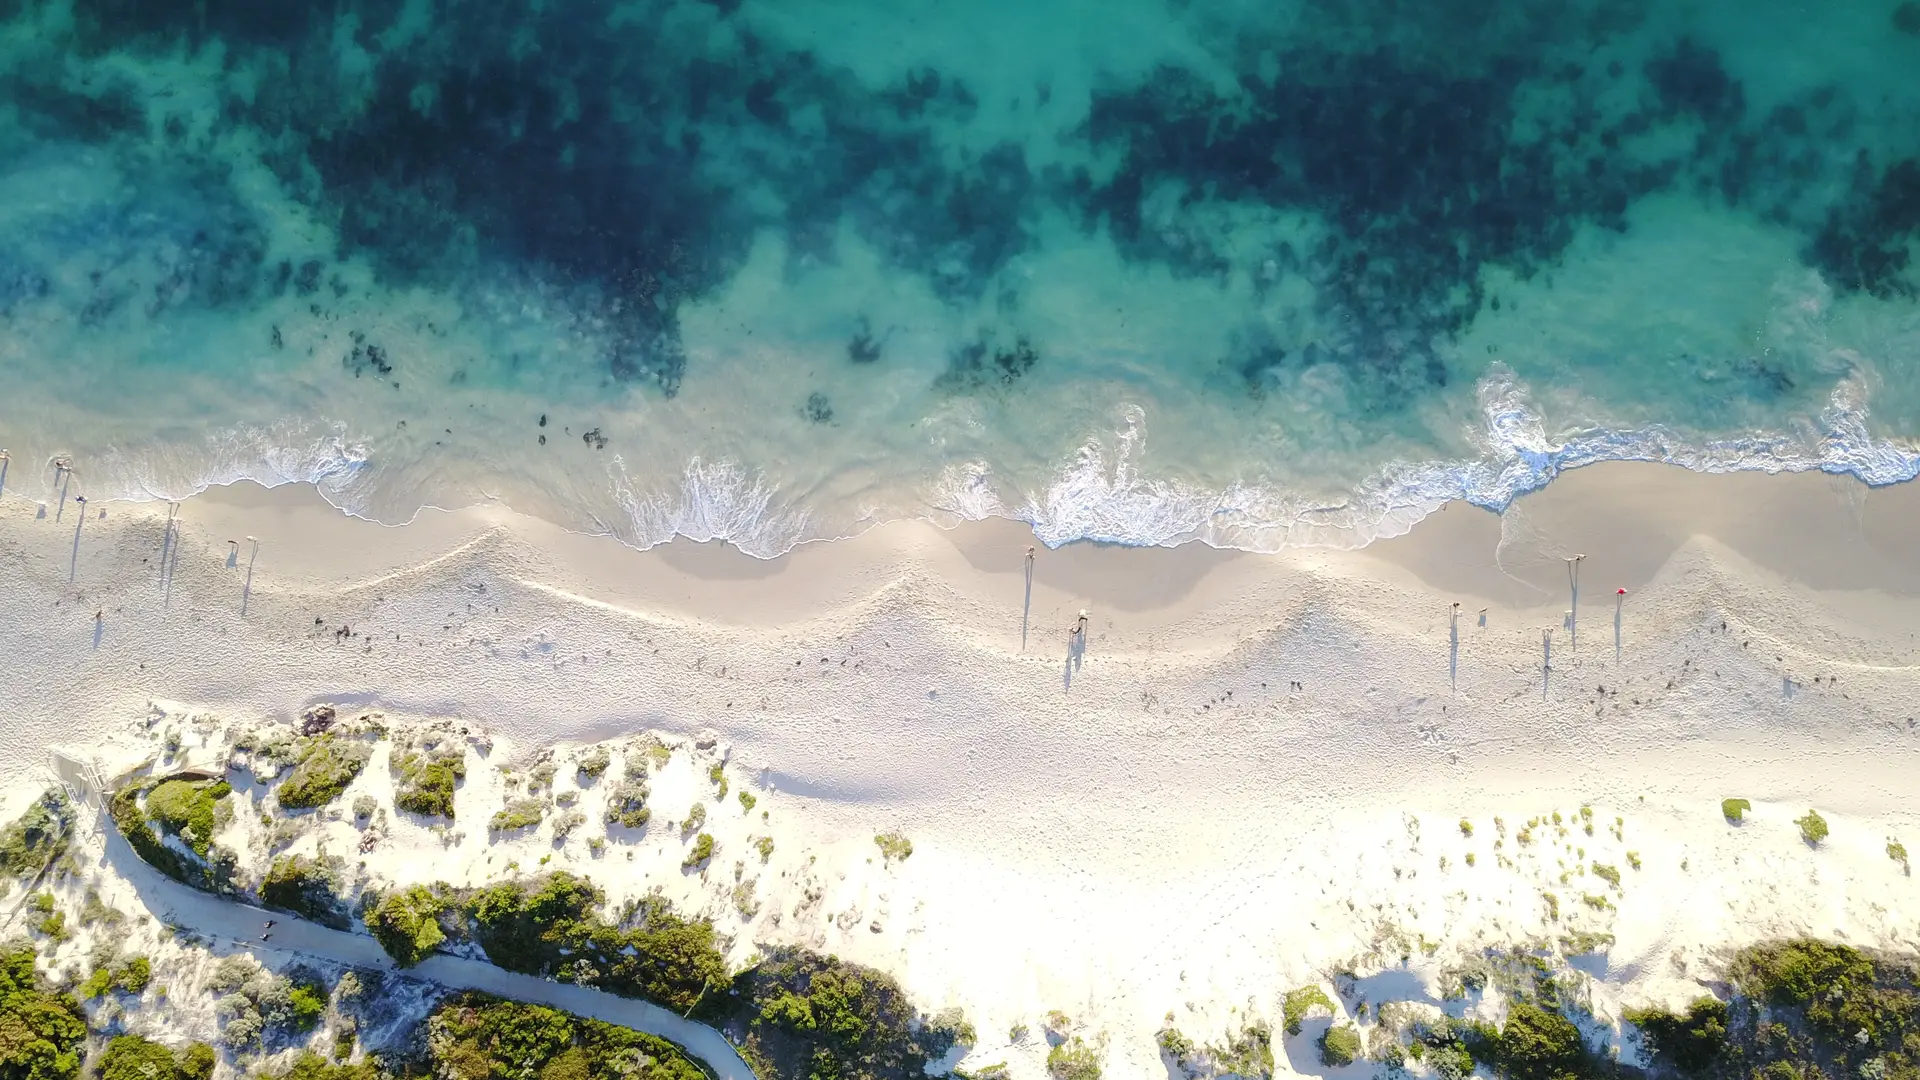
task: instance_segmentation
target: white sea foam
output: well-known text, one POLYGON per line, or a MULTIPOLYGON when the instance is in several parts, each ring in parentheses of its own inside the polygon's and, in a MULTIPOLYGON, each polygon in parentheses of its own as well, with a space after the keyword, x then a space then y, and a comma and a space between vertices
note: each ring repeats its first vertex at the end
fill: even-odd
MULTIPOLYGON (((1261 552, 1306 546, 1358 547, 1403 533, 1448 502, 1462 501, 1498 512, 1567 470, 1604 461, 1660 461, 1703 472, 1818 470, 1855 477, 1871 486, 1905 482, 1920 475, 1920 450, 1869 433, 1865 386, 1858 374, 1841 381, 1816 423, 1797 433, 1764 433, 1694 442, 1661 425, 1630 431, 1596 429, 1555 438, 1524 386, 1503 370, 1486 377, 1479 389, 1478 456, 1467 460, 1396 463, 1384 468, 1341 500, 1317 500, 1267 486, 1236 483, 1217 489, 1145 474, 1139 463, 1147 438, 1148 412, 1137 405, 1124 408, 1117 429, 1090 436, 1044 487, 1010 494, 984 461, 948 464, 921 495, 925 515, 944 524, 1001 517, 1023 521, 1050 547, 1086 540, 1132 546, 1171 546, 1191 541, 1261 552)), ((92 498, 133 500, 180 499, 215 486, 250 480, 269 487, 307 482, 344 512, 390 521, 407 521, 419 507, 377 505, 382 490, 403 490, 424 503, 443 493, 389 482, 375 449, 350 437, 345 424, 290 420, 218 431, 196 446, 137 451, 115 446, 79 465, 92 498)), ((775 479, 733 461, 688 460, 677 477, 637 475, 617 456, 606 473, 613 519, 588 507, 561 507, 566 526, 606 533, 641 550, 675 539, 722 540, 755 557, 772 558, 804 542, 850 536, 884 518, 806 505, 784 495, 775 479)), ((31 495, 37 479, 16 468, 7 491, 31 495)), ((36 482, 51 494, 47 472, 36 482)))
POLYGON ((1502 512, 1519 496, 1543 487, 1565 470, 1606 461, 1660 461, 1707 473, 1819 471, 1849 475, 1874 486, 1905 482, 1920 474, 1920 452, 1868 432, 1865 388, 1857 376, 1841 381, 1821 415, 1817 432, 1757 434, 1693 442, 1660 425, 1632 431, 1592 430, 1557 439, 1548 434, 1543 417, 1521 385, 1504 371, 1483 379, 1479 394, 1484 427, 1473 436, 1484 455, 1471 460, 1396 463, 1383 469, 1340 503, 1308 503, 1289 493, 1237 484, 1216 492, 1142 476, 1133 462, 1145 440, 1145 411, 1130 406, 1112 439, 1091 438, 1046 488, 1010 502, 992 492, 990 471, 981 463, 947 469, 939 486, 941 509, 966 519, 1011 515, 1030 524, 1040 540, 1053 548, 1080 539, 1136 546, 1169 546, 1196 540, 1218 546, 1270 552, 1288 546, 1356 547, 1404 533, 1447 502, 1460 501, 1502 512))

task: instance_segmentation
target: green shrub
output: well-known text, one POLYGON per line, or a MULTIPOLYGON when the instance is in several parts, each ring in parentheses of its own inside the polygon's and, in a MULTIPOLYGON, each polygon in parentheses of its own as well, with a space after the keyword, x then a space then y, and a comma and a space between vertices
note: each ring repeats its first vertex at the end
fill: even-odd
POLYGON ((494 814, 489 825, 491 830, 497 832, 511 831, 535 827, 543 820, 546 806, 543 800, 536 798, 529 798, 510 801, 506 807, 494 814))
POLYGON ((1591 872, 1615 888, 1620 888, 1620 873, 1616 867, 1595 862, 1591 864, 1591 872))
POLYGON ((428 816, 454 819, 454 795, 459 781, 466 777, 464 753, 456 744, 430 749, 413 746, 394 748, 391 757, 391 770, 396 782, 394 804, 397 809, 428 816))
POLYGON ((287 1027, 296 1032, 309 1032, 316 1028, 325 1015, 328 1005, 328 992, 326 987, 318 982, 305 981, 293 983, 288 995, 289 1008, 286 1023, 287 1027))
POLYGON ((16 877, 33 875, 65 853, 69 846, 74 819, 73 809, 63 790, 50 787, 14 821, 0 831, 0 873, 16 877))
POLYGON ((1795 819, 1795 823, 1799 828, 1804 841, 1810 846, 1816 846, 1829 835, 1829 828, 1823 818, 1811 808, 1804 817, 1795 819))
POLYGON ((1334 1011, 1334 1004, 1319 986, 1303 986, 1287 993, 1283 1000, 1283 1024, 1285 1032, 1291 1036, 1299 1035, 1304 1021, 1315 1008, 1323 1008, 1331 1015, 1334 1011))
POLYGON ((563 871, 540 878, 500 883, 477 892, 465 905, 476 939, 492 962, 509 970, 575 981, 614 993, 650 1000, 683 1013, 708 992, 726 986, 726 968, 708 921, 683 919, 662 897, 651 896, 637 902, 618 926, 598 913, 604 896, 588 880, 563 871))
POLYGON ((307 740, 300 762, 274 794, 281 807, 292 809, 314 808, 331 803, 354 781, 364 768, 371 754, 371 748, 361 740, 330 734, 307 740))
MULTIPOLYGON (((386 1080, 386 1074, 370 1062, 356 1065, 331 1062, 311 1050, 302 1050, 284 1073, 277 1074, 277 1080, 386 1080)), ((487 1074, 481 1073, 470 1080, 483 1080, 487 1074)))
POLYGON ((1461 833, 1464 838, 1472 838, 1474 834, 1474 827, 1469 820, 1463 818, 1459 821, 1458 826, 1461 833))
POLYGON ((412 966, 431 954, 446 938, 437 920, 445 905, 433 891, 422 885, 414 885, 405 890, 384 895, 365 917, 369 930, 386 952, 402 967, 412 966))
POLYGON ((906 1079, 925 1076, 928 1064, 947 1054, 955 1046, 971 1042, 971 1033, 960 1017, 947 1014, 921 1021, 895 981, 883 973, 792 947, 771 947, 758 964, 736 975, 728 992, 707 995, 694 1017, 723 1028, 763 1080, 835 1076, 848 1080, 906 1079))
POLYGON ((1362 1048, 1361 1039, 1356 1029, 1346 1024, 1336 1024, 1325 1031, 1318 1041, 1321 1063, 1331 1067, 1339 1067, 1352 1064, 1360 1055, 1362 1048))
POLYGON ((1171 1013, 1166 1024, 1157 1034, 1157 1043, 1162 1054, 1176 1065, 1184 1068, 1197 1050, 1193 1041, 1173 1026, 1171 1013))
POLYGON ((1740 824, 1743 820, 1744 814, 1752 808, 1749 800, 1741 798, 1723 799, 1721 806, 1723 815, 1728 822, 1734 824, 1740 824))
POLYGON ((1074 1036, 1052 1047, 1047 1058, 1047 1073, 1054 1080, 1097 1080, 1101 1077, 1100 1058, 1096 1049, 1085 1043, 1079 1036, 1074 1036))
POLYGON ((212 1046, 203 1042, 196 1042, 188 1045, 178 1056, 178 1073, 182 1080, 211 1080, 218 1057, 212 1046))
POLYGON ((752 793, 745 789, 742 789, 737 792, 737 797, 743 809, 743 813, 751 813, 757 802, 757 798, 752 793))
POLYGON ((1664 1060, 1684 1072, 1695 1073, 1705 1070, 1717 1058, 1727 1041, 1730 1012, 1727 1004, 1711 997, 1703 997, 1690 1004, 1685 1013, 1677 1015, 1664 1009, 1628 1009, 1624 1015, 1627 1020, 1641 1029, 1646 1042, 1656 1058, 1664 1060))
POLYGON ((611 754, 604 745, 598 745, 581 752, 576 761, 576 769, 579 775, 587 779, 598 779, 607 771, 611 763, 611 754))
POLYGON ((10 1080, 71 1080, 78 1075, 87 1031, 86 1015, 79 1001, 70 994, 51 991, 35 972, 35 953, 30 947, 14 946, 0 953, 0 1076, 10 1080))
POLYGON ((231 792, 230 786, 223 781, 191 781, 175 779, 162 782, 147 793, 145 805, 147 819, 167 834, 178 837, 203 859, 208 857, 215 829, 215 804, 231 792))
POLYGON ((1752 947, 1737 954, 1732 972, 1739 987, 1780 1006, 1804 1006, 1810 1023, 1829 1034, 1851 1036, 1864 1029, 1870 1036, 1877 1027, 1873 987, 1876 974, 1872 963, 1864 954, 1848 946, 1809 939, 1801 939, 1752 947))
POLYGON ((100 1080, 174 1080, 180 1073, 174 1052, 162 1044, 134 1035, 123 1035, 111 1040, 100 1056, 98 1064, 100 1080))
POLYGON ((897 832, 889 832, 874 836, 874 841, 882 853, 884 861, 889 864, 895 861, 905 861, 913 854, 913 845, 905 836, 897 832))
POLYGON ((761 858, 763 865, 769 861, 774 849, 774 840, 769 836, 760 836, 753 843, 761 858))
POLYGON ((127 993, 138 994, 143 993, 151 983, 152 979, 151 961, 146 956, 136 956, 113 970, 113 983, 116 988, 127 993))
POLYGON ((681 865, 683 869, 689 869, 701 866, 711 858, 715 849, 715 841, 711 834, 703 832, 699 834, 681 865))
POLYGON ((644 827, 651 817, 647 804, 650 791, 643 774, 637 776, 630 773, 613 786, 610 792, 605 816, 608 822, 635 829, 644 827))
POLYGON ((1896 840, 1889 839, 1886 848, 1886 853, 1891 860, 1901 864, 1904 869, 1909 867, 1908 853, 1903 844, 1896 840))
POLYGON ((427 1022, 430 1074, 452 1080, 483 1080, 488 1077, 534 1080, 702 1080, 703 1072, 679 1047, 658 1037, 543 1007, 470 993, 456 995, 437 1008, 427 1022))
POLYGON ((261 901, 265 906, 292 913, 337 929, 348 929, 350 920, 338 895, 340 873, 344 864, 339 858, 314 859, 297 855, 275 857, 264 879, 261 889, 261 901))
POLYGON ((1557 1080, 1580 1075, 1585 1057, 1584 1045, 1577 1027, 1559 1012, 1544 1009, 1525 1000, 1511 1003, 1506 1021, 1494 1043, 1493 1054, 1502 1074, 1515 1080, 1557 1080))

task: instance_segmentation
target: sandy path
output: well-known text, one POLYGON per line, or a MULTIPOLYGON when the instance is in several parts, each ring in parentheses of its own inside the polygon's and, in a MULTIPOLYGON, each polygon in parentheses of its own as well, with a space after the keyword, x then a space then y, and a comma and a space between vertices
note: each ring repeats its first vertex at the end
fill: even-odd
POLYGON ((286 914, 212 896, 169 879, 141 860, 102 815, 91 828, 104 844, 106 863, 130 884, 148 911, 165 924, 184 928, 213 943, 230 945, 261 957, 307 957, 358 968, 400 973, 456 990, 480 991, 504 998, 543 1005, 662 1037, 680 1046, 721 1080, 755 1080, 754 1074, 730 1043, 715 1029, 684 1018, 655 1004, 509 971, 481 961, 435 954, 411 969, 400 969, 371 936, 338 931, 286 914), (263 924, 274 921, 270 932, 263 924))

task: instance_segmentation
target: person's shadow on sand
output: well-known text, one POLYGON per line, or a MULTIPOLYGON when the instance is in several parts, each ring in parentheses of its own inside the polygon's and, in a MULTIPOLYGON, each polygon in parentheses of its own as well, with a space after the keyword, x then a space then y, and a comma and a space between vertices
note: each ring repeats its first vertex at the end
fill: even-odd
POLYGON ((1083 663, 1086 646, 1086 624, 1083 620, 1079 625, 1069 631, 1069 638, 1067 654, 1063 676, 1063 689, 1070 690, 1072 679, 1083 663))

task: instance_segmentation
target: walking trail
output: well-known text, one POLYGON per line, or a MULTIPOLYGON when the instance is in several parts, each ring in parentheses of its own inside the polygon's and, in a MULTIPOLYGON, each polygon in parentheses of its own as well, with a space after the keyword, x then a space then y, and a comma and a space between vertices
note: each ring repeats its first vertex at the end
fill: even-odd
MULTIPOLYGON (((716 1029, 680 1016, 657 1005, 596 990, 509 971, 482 961, 444 955, 432 956, 412 968, 401 969, 370 936, 338 931, 288 915, 201 892, 164 876, 140 858, 101 812, 91 823, 104 842, 107 863, 131 885, 149 911, 164 923, 195 933, 208 942, 238 946, 259 955, 300 956, 359 968, 395 972, 458 990, 480 991, 509 999, 543 1005, 655 1035, 677 1044, 718 1080, 757 1080, 737 1051, 716 1029), (266 920, 274 920, 270 942, 260 939, 266 920)), ((91 797, 83 805, 98 806, 91 797)))

